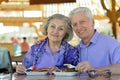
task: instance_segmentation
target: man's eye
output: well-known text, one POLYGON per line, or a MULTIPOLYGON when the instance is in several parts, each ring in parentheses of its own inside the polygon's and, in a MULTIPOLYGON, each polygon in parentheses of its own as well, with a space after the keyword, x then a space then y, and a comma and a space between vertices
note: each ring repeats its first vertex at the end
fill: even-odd
POLYGON ((73 27, 77 25, 78 24, 73 24, 73 27))
POLYGON ((82 24, 86 22, 87 21, 81 21, 80 24, 82 24))

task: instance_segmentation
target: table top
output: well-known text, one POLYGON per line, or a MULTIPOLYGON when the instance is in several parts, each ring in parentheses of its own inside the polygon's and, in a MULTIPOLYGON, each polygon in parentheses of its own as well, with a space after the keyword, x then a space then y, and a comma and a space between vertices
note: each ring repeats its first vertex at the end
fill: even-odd
POLYGON ((23 55, 17 56, 12 57, 12 61, 15 62, 22 62, 23 58, 24 58, 25 54, 21 54, 23 55))
MULTIPOLYGON (((88 77, 76 76, 58 76, 52 75, 48 75, 44 76, 46 75, 42 76, 36 75, 33 76, 21 75, 8 74, 1 77, 1 73, 0 75, 0 80, 2 79, 5 80, 92 80, 92 79, 88 77)), ((120 80, 120 75, 112 75, 111 78, 105 78, 102 76, 97 77, 93 80, 120 80)))

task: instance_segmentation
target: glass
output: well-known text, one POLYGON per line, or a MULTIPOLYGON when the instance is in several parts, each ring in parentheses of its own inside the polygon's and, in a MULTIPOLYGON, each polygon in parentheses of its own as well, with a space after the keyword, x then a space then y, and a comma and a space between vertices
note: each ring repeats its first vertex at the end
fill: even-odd
POLYGON ((10 76, 10 74, 0 73, 0 80, 7 80, 10 76))
POLYGON ((98 73, 99 74, 96 70, 90 70, 89 72, 88 70, 88 75, 90 78, 94 78, 98 77, 98 73))
POLYGON ((88 74, 90 78, 95 78, 99 76, 104 76, 106 78, 110 78, 111 76, 111 71, 110 70, 106 70, 99 72, 95 70, 91 70, 87 72, 89 73, 88 74))
POLYGON ((111 71, 109 70, 104 70, 103 72, 103 76, 106 78, 110 78, 111 76, 111 71))

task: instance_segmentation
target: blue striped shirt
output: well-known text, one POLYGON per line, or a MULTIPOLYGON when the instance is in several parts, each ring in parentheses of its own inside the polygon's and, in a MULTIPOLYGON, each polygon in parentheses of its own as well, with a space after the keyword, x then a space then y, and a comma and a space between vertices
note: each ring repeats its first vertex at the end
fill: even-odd
POLYGON ((96 31, 95 32, 95 33, 90 41, 90 42, 88 46, 84 45, 83 41, 81 41, 78 47, 80 55, 80 59, 79 57, 80 62, 85 61, 89 61, 92 65, 94 67, 98 67, 107 66, 118 63, 120 62, 120 43, 118 42, 113 38, 109 36, 101 34, 96 31))

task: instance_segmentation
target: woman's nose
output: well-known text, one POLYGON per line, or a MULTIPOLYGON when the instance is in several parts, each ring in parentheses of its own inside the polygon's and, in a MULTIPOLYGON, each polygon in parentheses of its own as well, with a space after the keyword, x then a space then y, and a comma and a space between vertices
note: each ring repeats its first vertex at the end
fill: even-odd
POLYGON ((58 29, 57 28, 53 30, 55 31, 53 32, 58 33, 58 29))

